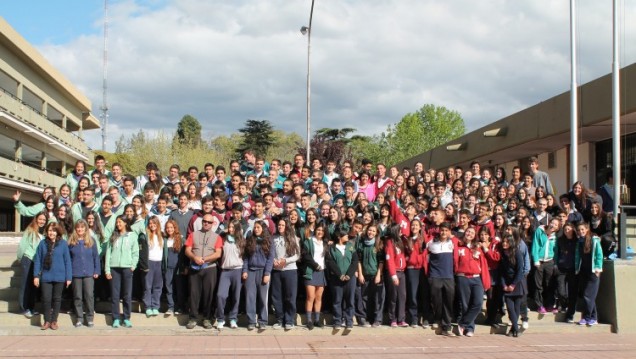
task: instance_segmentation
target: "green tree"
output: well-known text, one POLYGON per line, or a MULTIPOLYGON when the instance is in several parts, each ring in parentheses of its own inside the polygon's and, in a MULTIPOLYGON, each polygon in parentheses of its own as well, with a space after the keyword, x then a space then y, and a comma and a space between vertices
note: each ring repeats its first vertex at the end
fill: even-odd
POLYGON ((272 124, 266 120, 254 120, 248 119, 245 124, 244 127, 238 130, 243 135, 243 139, 236 151, 237 155, 240 157, 245 150, 252 150, 257 154, 265 156, 268 150, 274 143, 274 138, 273 136, 274 132, 272 124))
POLYGON ((191 115, 187 114, 182 117, 177 126, 176 140, 183 145, 188 145, 193 147, 197 147, 202 143, 201 134, 201 125, 197 119, 191 115))

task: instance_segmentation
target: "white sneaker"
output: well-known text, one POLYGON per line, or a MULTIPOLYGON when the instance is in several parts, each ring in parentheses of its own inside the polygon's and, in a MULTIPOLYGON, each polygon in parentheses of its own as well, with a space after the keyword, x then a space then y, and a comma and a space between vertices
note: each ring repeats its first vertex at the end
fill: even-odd
POLYGON ((238 327, 238 326, 235 320, 230 320, 230 328, 233 329, 237 329, 238 327))
POLYGON ((218 321, 217 321, 216 325, 216 329, 220 330, 223 329, 225 322, 220 320, 218 321))
POLYGON ((276 330, 284 328, 283 327, 281 323, 275 323, 272 327, 272 329, 276 330))
POLYGON ((522 328, 525 330, 529 328, 529 322, 527 321, 522 321, 522 328))

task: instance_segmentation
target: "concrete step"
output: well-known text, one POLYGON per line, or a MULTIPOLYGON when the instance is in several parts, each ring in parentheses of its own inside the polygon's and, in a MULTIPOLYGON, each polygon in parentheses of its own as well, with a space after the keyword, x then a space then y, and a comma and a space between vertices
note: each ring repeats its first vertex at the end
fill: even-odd
MULTIPOLYGON (((149 335, 164 335, 168 333, 180 335, 247 335, 256 334, 260 330, 250 331, 246 330, 247 322, 245 315, 239 316, 239 329, 224 328, 221 332, 215 329, 206 330, 199 326, 192 330, 185 329, 185 325, 188 320, 188 316, 184 314, 176 316, 164 317, 164 315, 148 318, 144 314, 136 313, 131 314, 132 329, 121 328, 117 329, 111 328, 113 318, 107 314, 96 314, 94 319, 95 327, 91 328, 86 327, 76 328, 72 325, 76 320, 74 315, 61 313, 57 319, 61 329, 56 332, 47 330, 46 334, 65 335, 93 335, 97 334, 120 335, 133 332, 137 335, 145 332, 149 335)), ((0 335, 18 335, 41 334, 39 328, 43 320, 41 314, 28 320, 23 315, 8 313, 0 313, 0 322, 3 323, 0 329, 0 335)), ((531 322, 526 334, 539 333, 607 333, 611 331, 610 325, 600 324, 593 327, 584 327, 573 324, 559 323, 531 322)), ((372 334, 385 335, 433 335, 439 332, 431 328, 392 328, 386 324, 378 328, 365 328, 356 326, 350 331, 351 335, 361 334, 366 335, 372 334)), ((304 327, 304 316, 297 316, 297 325, 292 331, 275 330, 270 326, 259 334, 264 335, 305 335, 310 332, 304 327)), ((491 334, 504 334, 510 329, 506 326, 495 329, 488 326, 478 325, 476 329, 476 336, 491 334)), ((342 335, 345 329, 341 328, 335 333, 330 325, 323 328, 316 328, 309 333, 313 335, 342 335)), ((330 318, 326 317, 327 323, 330 323, 330 318)), ((272 317, 268 323, 272 323, 272 317)))
POLYGON ((6 287, 4 288, 0 288, 0 301, 17 301, 19 292, 19 288, 10 287, 6 287))

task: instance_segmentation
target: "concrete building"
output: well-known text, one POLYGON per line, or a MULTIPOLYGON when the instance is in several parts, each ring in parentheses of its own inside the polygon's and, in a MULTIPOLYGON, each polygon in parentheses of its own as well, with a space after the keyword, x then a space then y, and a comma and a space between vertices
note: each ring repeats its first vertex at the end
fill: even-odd
MULTIPOLYGON (((570 95, 568 91, 478 129, 450 142, 402 162, 399 166, 412 168, 416 162, 422 162, 425 168, 445 169, 450 166, 460 166, 467 170, 471 161, 478 161, 482 168, 504 167, 509 179, 513 166, 521 166, 523 173, 528 170, 527 159, 531 156, 538 156, 541 169, 549 174, 557 195, 569 191, 570 175, 570 95)), ((611 73, 579 87, 579 129, 578 178, 589 188, 597 188, 605 183, 605 174, 612 169, 612 112, 611 73)), ((636 63, 621 69, 621 162, 625 185, 622 204, 636 204, 636 91, 632 90, 636 82, 636 63)))
POLYGON ((11 27, 4 19, 0 18, 0 232, 20 231, 25 224, 14 210, 11 196, 17 190, 22 191, 23 202, 38 202, 43 186, 53 186, 59 188, 68 169, 72 168, 77 160, 83 160, 92 164, 93 154, 82 137, 82 131, 100 128, 99 120, 91 114, 91 102, 73 84, 47 62, 42 55, 11 27))

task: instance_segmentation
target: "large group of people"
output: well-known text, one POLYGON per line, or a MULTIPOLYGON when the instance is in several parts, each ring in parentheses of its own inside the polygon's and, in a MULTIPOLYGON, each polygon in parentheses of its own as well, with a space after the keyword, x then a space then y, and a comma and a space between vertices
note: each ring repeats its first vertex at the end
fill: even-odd
POLYGON ((486 297, 486 322, 499 327, 505 307, 510 323, 509 336, 516 337, 529 327, 528 312, 531 308, 544 315, 564 312, 566 321, 573 324, 578 299, 582 297, 581 327, 597 324, 596 297, 604 260, 614 249, 614 225, 611 214, 611 179, 596 193, 577 181, 568 192, 557 196, 548 175, 539 169, 538 158, 530 157, 527 171, 515 166, 509 179, 503 167, 484 168, 476 161, 469 168, 425 169, 421 162, 403 169, 363 160, 358 169, 349 162, 306 160, 298 153, 291 162, 274 159, 270 162, 248 150, 240 161, 232 161, 228 167, 207 163, 202 168, 171 165, 164 177, 155 163, 147 163, 145 175, 127 175, 119 162, 108 167, 104 157, 97 156, 92 170, 79 160, 61 188, 44 188, 41 202, 28 206, 20 202, 20 191, 13 196, 19 214, 33 218, 20 243, 18 253, 23 272, 18 301, 24 316, 33 317, 37 289, 41 290, 44 329, 56 329, 65 286, 73 299, 76 327, 94 326, 95 298, 112 301, 112 327, 131 327, 131 298, 141 299, 146 316, 189 314, 186 328, 237 328, 239 310, 246 313, 248 330, 271 328, 289 330, 296 326, 296 312, 302 313, 307 330, 328 325, 350 329, 356 324, 365 327, 433 327, 442 335, 472 337, 486 297), (332 322, 327 324, 323 312, 331 312, 332 322), (268 322, 271 309, 276 316, 273 323, 268 322))

